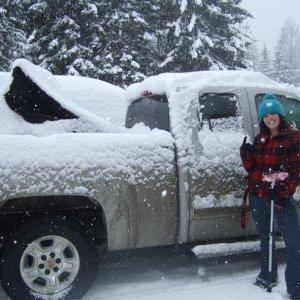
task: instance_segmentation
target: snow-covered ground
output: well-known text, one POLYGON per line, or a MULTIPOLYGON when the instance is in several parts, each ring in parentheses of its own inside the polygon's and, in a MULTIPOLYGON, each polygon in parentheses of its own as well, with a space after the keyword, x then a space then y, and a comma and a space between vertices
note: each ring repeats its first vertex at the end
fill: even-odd
MULTIPOLYGON (((209 300, 222 298, 230 300, 241 299, 245 300, 260 299, 270 299, 274 300, 287 299, 283 274, 284 272, 285 250, 278 250, 280 284, 274 288, 271 294, 253 285, 253 281, 259 271, 260 257, 258 252, 247 252, 252 249, 257 249, 258 242, 244 243, 241 252, 231 253, 238 250, 235 245, 229 247, 222 244, 202 247, 198 248, 198 257, 189 256, 173 248, 154 248, 142 250, 114 252, 106 255, 104 263, 100 264, 98 275, 92 287, 83 300, 97 300, 101 299, 120 300, 149 299, 163 300, 170 299, 174 300, 189 299, 200 299, 209 300), (207 257, 207 250, 214 250, 214 257, 207 257)), ((0 290, 0 300, 8 299, 0 290)), ((278 243, 280 248, 283 243, 278 243)))
POLYGON ((201 259, 196 259, 185 255, 183 256, 175 253, 170 250, 159 250, 155 253, 150 253, 150 249, 137 254, 130 254, 125 253, 121 260, 119 254, 112 258, 110 262, 106 264, 99 269, 99 274, 89 293, 84 298, 84 300, 96 300, 100 299, 121 300, 133 300, 137 299, 148 300, 164 300, 168 299, 172 300, 191 299, 215 300, 224 299, 237 300, 270 299, 274 300, 278 299, 288 299, 285 288, 284 276, 284 265, 285 255, 283 250, 278 251, 279 255, 279 264, 280 284, 274 288, 272 294, 270 294, 260 288, 253 285, 253 281, 259 271, 260 257, 258 252, 252 253, 201 259))
MULTIPOLYGON (((193 299, 214 300, 242 300, 264 299, 275 300, 289 299, 285 289, 284 272, 286 255, 283 242, 277 242, 277 254, 278 258, 280 283, 273 290, 271 294, 252 284, 259 271, 260 262, 259 241, 250 242, 226 243, 198 246, 192 249, 197 256, 183 249, 179 249, 174 247, 152 248, 130 251, 119 251, 106 254, 99 266, 99 271, 95 281, 88 293, 82 300, 98 300, 102 299, 119 300, 169 300, 193 299)), ((9 300, 9 299, 0 288, 0 300, 9 300)))
MULTIPOLYGON (((137 299, 148 300, 164 300, 168 299, 172 300, 193 299, 216 300, 222 299, 235 300, 241 299, 245 300, 262 299, 289 299, 285 291, 284 280, 283 275, 280 279, 281 281, 280 285, 274 288, 272 294, 270 294, 252 284, 254 278, 257 274, 258 270, 252 271, 238 272, 229 276, 216 276, 208 282, 202 281, 200 278, 196 279, 177 279, 155 280, 151 282, 133 283, 124 283, 117 286, 112 285, 98 286, 85 300, 109 299, 114 300, 120 299, 125 300, 125 299, 132 300, 137 299)), ((284 270, 282 265, 279 270, 282 275, 284 270)))

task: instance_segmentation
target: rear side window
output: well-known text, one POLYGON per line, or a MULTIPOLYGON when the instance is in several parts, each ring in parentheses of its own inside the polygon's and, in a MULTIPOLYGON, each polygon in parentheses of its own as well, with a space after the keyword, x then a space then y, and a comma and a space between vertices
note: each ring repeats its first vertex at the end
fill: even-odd
MULTIPOLYGON (((279 101, 280 101, 284 108, 286 113, 286 119, 291 125, 292 126, 297 129, 300 130, 300 101, 295 99, 291 98, 281 95, 276 95, 279 101)), ((255 97, 255 99, 257 110, 265 94, 258 94, 255 97)))
POLYGON ((237 95, 230 93, 206 93, 200 95, 199 100, 200 113, 199 114, 201 127, 207 127, 213 131, 217 131, 234 130, 243 129, 243 123, 242 116, 237 95))
POLYGON ((166 96, 148 96, 139 99, 133 102, 129 107, 126 118, 125 126, 128 128, 132 128, 136 124, 141 122, 152 129, 156 128, 168 131, 170 131, 169 116, 169 109, 167 100, 166 96))

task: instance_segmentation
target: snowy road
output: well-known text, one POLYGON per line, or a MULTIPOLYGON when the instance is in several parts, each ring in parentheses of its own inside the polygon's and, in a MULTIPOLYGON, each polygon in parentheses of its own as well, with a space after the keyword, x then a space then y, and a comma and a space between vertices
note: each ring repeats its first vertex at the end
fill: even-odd
MULTIPOLYGON (((260 257, 258 253, 252 253, 211 258, 199 259, 177 252, 172 248, 166 249, 151 249, 128 252, 111 253, 105 258, 106 262, 100 266, 98 275, 91 289, 83 300, 96 300, 100 299, 119 300, 154 300, 200 299, 209 300, 221 299, 239 300, 268 299, 277 300, 287 299, 283 275, 284 271, 285 250, 278 250, 280 283, 270 294, 252 284, 253 280, 258 273, 260 257)), ((0 292, 0 299, 7 299, 4 294, 0 292)))

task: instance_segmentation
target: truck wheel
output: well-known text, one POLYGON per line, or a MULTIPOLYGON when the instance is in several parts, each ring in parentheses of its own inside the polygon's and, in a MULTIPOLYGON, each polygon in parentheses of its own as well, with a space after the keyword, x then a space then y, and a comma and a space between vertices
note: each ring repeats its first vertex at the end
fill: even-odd
POLYGON ((97 271, 97 260, 96 251, 83 232, 84 232, 80 226, 68 219, 60 219, 49 216, 40 220, 31 220, 22 228, 17 232, 10 235, 3 244, 0 271, 2 286, 9 296, 13 299, 47 299, 52 296, 56 299, 80 299, 88 289, 93 281, 97 271))

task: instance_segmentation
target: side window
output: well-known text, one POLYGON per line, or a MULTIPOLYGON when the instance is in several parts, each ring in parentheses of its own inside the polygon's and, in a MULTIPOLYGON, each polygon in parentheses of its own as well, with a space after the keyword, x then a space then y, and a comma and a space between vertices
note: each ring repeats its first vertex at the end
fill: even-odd
POLYGON ((207 93, 200 95, 199 100, 200 110, 199 114, 201 127, 204 128, 208 128, 212 131, 220 131, 243 130, 243 120, 239 103, 238 98, 235 94, 229 93, 207 93))
MULTIPOLYGON (((298 129, 299 131, 300 129, 300 101, 295 99, 280 95, 276 95, 283 106, 285 110, 286 114, 286 119, 293 127, 298 129)), ((255 96, 256 107, 258 108, 259 104, 261 103, 263 98, 265 94, 259 94, 255 96)))
POLYGON ((168 131, 170 131, 169 116, 169 109, 167 100, 166 96, 157 96, 153 95, 151 96, 147 96, 139 99, 133 102, 129 107, 127 113, 125 125, 127 128, 131 128, 136 124, 141 122, 150 127, 151 129, 156 128, 168 131))

